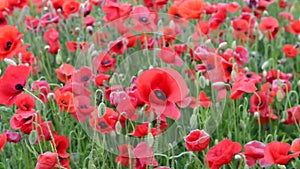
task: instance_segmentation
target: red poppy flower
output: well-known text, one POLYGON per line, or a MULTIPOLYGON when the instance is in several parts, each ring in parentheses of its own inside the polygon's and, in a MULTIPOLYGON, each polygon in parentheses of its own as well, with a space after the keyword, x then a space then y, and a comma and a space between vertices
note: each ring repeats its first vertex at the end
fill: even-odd
POLYGON ((28 53, 27 48, 29 48, 29 47, 28 43, 27 45, 22 46, 19 50, 17 54, 18 56, 18 58, 20 58, 23 64, 28 63, 28 64, 33 66, 35 63, 35 61, 37 61, 35 57, 34 56, 33 52, 29 52, 28 53))
POLYGON ((206 149, 210 142, 210 136, 203 130, 202 130, 197 129, 192 131, 184 138, 185 142, 185 147, 190 151, 202 151, 206 149))
POLYGON ((264 157, 267 163, 272 164, 276 164, 285 165, 293 158, 299 157, 298 156, 300 152, 299 152, 292 154, 288 154, 289 151, 291 146, 287 143, 280 142, 274 141, 275 142, 268 143, 265 148, 264 153, 264 157))
POLYGON ((88 50, 89 46, 90 45, 86 42, 79 42, 72 41, 64 43, 66 44, 67 48, 69 51, 70 52, 76 52, 77 49, 80 49, 81 52, 86 52, 88 50))
POLYGON ((213 147, 207 152, 205 160, 206 165, 207 165, 212 169, 218 169, 223 165, 230 163, 234 155, 238 153, 242 150, 242 146, 237 142, 233 142, 229 139, 225 139, 220 142, 220 143, 213 147))
POLYGON ((278 79, 278 78, 282 80, 291 80, 293 76, 292 74, 286 74, 281 71, 274 69, 270 69, 266 76, 266 81, 272 83, 273 83, 273 81, 278 79))
POLYGON ((284 12, 280 12, 278 15, 279 17, 284 19, 288 21, 293 21, 294 20, 294 16, 289 12, 282 11, 284 12))
POLYGON ((48 44, 49 46, 48 52, 51 54, 55 54, 53 55, 57 54, 60 48, 60 44, 59 41, 54 41, 56 42, 52 42, 48 44))
POLYGON ((119 146, 118 145, 119 151, 120 151, 119 156, 116 157, 116 163, 120 163, 123 166, 130 166, 130 164, 132 168, 141 169, 147 168, 147 166, 157 166, 158 164, 153 154, 153 151, 151 147, 145 142, 141 142, 135 148, 132 146, 128 147, 128 145, 126 144, 119 146))
POLYGON ((58 105, 60 108, 60 112, 64 112, 64 111, 72 113, 75 111, 74 101, 74 97, 73 93, 69 91, 63 92, 62 92, 58 89, 56 89, 55 92, 55 100, 58 105))
POLYGON ((101 52, 98 56, 93 59, 93 64, 94 68, 98 70, 99 73, 105 73, 109 71, 111 69, 113 69, 114 71, 115 67, 116 59, 112 58, 111 57, 108 53, 109 52, 101 52))
POLYGON ((19 111, 15 114, 14 114, 10 120, 10 126, 15 130, 20 129, 20 131, 26 134, 30 134, 33 128, 33 122, 39 123, 42 122, 42 119, 40 115, 36 113, 35 109, 30 111, 22 112, 19 111))
POLYGON ((91 114, 95 109, 95 107, 91 106, 90 99, 88 96, 80 95, 82 96, 76 96, 74 100, 76 115, 77 119, 79 122, 83 122, 87 120, 85 119, 91 115, 91 114))
POLYGON ((199 19, 204 10, 204 4, 203 0, 184 0, 179 6, 179 8, 180 12, 187 16, 188 19, 199 19))
POLYGON ((55 133, 57 132, 53 131, 52 122, 50 121, 45 121, 41 122, 37 127, 35 123, 34 125, 34 129, 37 130, 38 136, 37 141, 36 139, 36 143, 37 145, 40 140, 40 142, 44 141, 48 141, 51 140, 51 135, 57 134, 55 133))
POLYGON ((297 106, 293 107, 287 110, 288 116, 288 117, 284 122, 284 124, 298 124, 300 121, 300 106, 297 106))
POLYGON ((287 56, 285 57, 292 58, 293 58, 297 56, 298 54, 298 48, 290 44, 285 44, 282 49, 283 53, 287 56))
POLYGON ((145 103, 149 104, 157 113, 166 117, 169 117, 175 120, 180 119, 180 112, 175 103, 181 102, 183 100, 188 96, 189 90, 185 82, 181 76, 178 72, 172 69, 168 68, 154 68, 144 72, 137 78, 136 83, 137 90, 139 91, 139 94, 145 103))
POLYGON ((228 4, 226 8, 227 11, 231 13, 236 13, 240 8, 240 7, 239 3, 235 2, 232 2, 228 4))
POLYGON ((55 167, 58 162, 57 154, 55 153, 50 152, 46 152, 46 153, 39 155, 37 164, 36 165, 35 169, 51 169, 55 167))
POLYGON ((265 144, 261 142, 257 141, 251 141, 244 145, 245 152, 242 153, 245 155, 247 164, 249 167, 253 167, 256 163, 256 161, 259 161, 261 167, 269 167, 270 165, 265 162, 264 155, 265 144))
POLYGON ((2 134, 0 134, 0 152, 2 150, 6 143, 7 139, 7 135, 4 133, 2 134))
POLYGON ((95 80, 95 85, 98 86, 103 86, 104 84, 105 83, 109 80, 110 76, 110 75, 105 74, 101 73, 97 75, 94 80, 95 80))
POLYGON ((212 103, 209 97, 207 97, 206 93, 203 91, 201 91, 198 97, 199 103, 198 104, 203 107, 206 108, 208 108, 212 106, 212 103))
POLYGON ((9 65, 5 71, 5 73, 3 75, 0 79, 0 104, 4 104, 7 106, 9 106, 15 103, 16 97, 18 95, 21 93, 22 93, 23 89, 25 86, 27 81, 30 74, 30 67, 23 65, 16 66, 10 65, 9 65))
POLYGON ((226 9, 225 5, 223 8, 219 8, 217 12, 218 13, 216 13, 211 17, 209 21, 210 29, 215 30, 219 29, 220 25, 224 23, 226 19, 227 15, 226 9))
POLYGON ((291 149, 290 147, 291 152, 295 153, 300 152, 300 138, 298 138, 294 140, 293 141, 291 145, 291 149))
POLYGON ((185 63, 183 61, 177 53, 173 51, 170 47, 165 47, 163 48, 162 48, 158 54, 158 57, 162 59, 162 61, 168 64, 174 65, 177 66, 181 66, 185 63))
POLYGON ((290 22, 289 28, 290 26, 290 32, 293 34, 300 34, 300 20, 297 20, 290 22))
POLYGON ((273 17, 265 17, 261 19, 261 24, 260 22, 259 29, 262 31, 266 31, 267 33, 268 38, 271 39, 277 38, 276 37, 276 35, 279 29, 279 24, 278 20, 273 17))
POLYGON ((6 16, 0 11, 0 27, 3 26, 7 25, 8 23, 6 16))
POLYGON ((113 56, 118 55, 116 54, 122 55, 124 54, 127 48, 127 40, 125 39, 119 39, 121 40, 111 41, 109 44, 109 53, 113 56))
POLYGON ((71 79, 75 71, 75 69, 72 65, 68 64, 62 64, 57 70, 56 68, 56 72, 58 80, 59 80, 64 83, 66 83, 70 82, 71 79))
POLYGON ((103 19, 107 22, 111 22, 115 20, 120 19, 120 18, 128 16, 132 9, 132 5, 130 4, 121 4, 111 1, 105 1, 105 5, 103 6, 102 7, 103 12, 106 14, 103 19))
POLYGON ((241 19, 240 18, 233 20, 232 25, 235 31, 244 33, 248 32, 249 28, 249 24, 245 19, 241 19))
POLYGON ((117 114, 114 110, 110 108, 106 108, 105 113, 102 117, 99 117, 98 112, 98 110, 94 111, 95 112, 91 114, 90 122, 90 126, 95 130, 99 131, 99 132, 104 134, 105 133, 110 133, 115 130, 115 126, 119 118, 117 114))
POLYGON ((81 70, 75 71, 75 72, 72 76, 72 82, 82 83, 84 86, 88 86, 88 85, 92 78, 93 74, 91 68, 84 66, 79 69, 81 70))
POLYGON ((29 0, 21 0, 17 1, 13 0, 7 0, 8 4, 13 7, 19 8, 23 8, 24 6, 28 6, 29 4, 29 0))
POLYGON ((25 21, 26 28, 28 31, 39 32, 40 30, 40 26, 39 28, 40 24, 40 20, 32 16, 26 16, 25 21))
POLYGON ((173 5, 169 7, 168 11, 168 15, 171 20, 175 22, 174 23, 180 24, 183 25, 187 25, 188 23, 187 17, 185 13, 183 13, 177 5, 173 5))
POLYGON ((39 99, 40 99, 45 103, 49 102, 48 101, 48 97, 47 96, 48 94, 51 90, 49 85, 48 82, 44 81, 34 81, 31 86, 31 90, 38 95, 39 99))
POLYGON ((4 58, 11 58, 15 55, 16 55, 22 45, 22 43, 21 39, 23 36, 24 35, 19 32, 18 33, 18 29, 16 26, 12 26, 7 25, 0 27, 0 60, 4 60, 4 58))
POLYGON ((62 6, 63 15, 67 18, 72 14, 74 14, 78 12, 80 8, 80 3, 75 0, 67 0, 66 2, 65 0, 62 6))
POLYGON ((49 44, 53 44, 52 43, 58 42, 59 38, 59 32, 57 32, 55 28, 52 27, 50 28, 45 32, 43 38, 44 36, 44 40, 49 44))
POLYGON ((248 57, 249 54, 247 49, 242 46, 237 46, 234 53, 233 54, 234 57, 236 61, 239 66, 243 66, 245 64, 249 62, 248 57))
POLYGON ((50 24, 54 23, 58 23, 60 19, 60 17, 55 13, 50 13, 50 12, 45 14, 41 17, 40 22, 40 23, 42 27, 46 27, 50 24))
POLYGON ((30 95, 26 93, 23 93, 17 96, 15 105, 21 110, 25 111, 29 111, 33 109, 35 105, 35 99, 30 95))
POLYGON ((132 12, 131 10, 130 16, 133 20, 133 24, 132 29, 137 32, 151 32, 155 30, 156 30, 157 25, 156 24, 156 13, 151 12, 149 9, 143 6, 136 6, 132 12))
MULTIPOLYGON (((18 132, 13 132, 8 130, 4 130, 4 134, 5 133, 7 137, 7 141, 9 142, 18 143, 22 140, 22 137, 20 133, 18 132)), ((1 147, 0 149, 1 151, 1 147)))
POLYGON ((69 157, 69 153, 66 152, 67 148, 68 150, 69 145, 69 141, 68 137, 64 136, 55 136, 54 139, 54 144, 56 148, 58 155, 61 158, 67 158, 69 157))

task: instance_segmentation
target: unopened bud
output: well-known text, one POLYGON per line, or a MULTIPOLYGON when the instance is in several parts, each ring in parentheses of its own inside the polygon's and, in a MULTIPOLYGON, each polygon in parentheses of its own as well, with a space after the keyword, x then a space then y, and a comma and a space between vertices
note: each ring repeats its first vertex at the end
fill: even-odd
POLYGON ((154 142, 154 138, 151 132, 149 132, 147 136, 147 142, 150 147, 152 147, 154 142))
POLYGON ((196 128, 198 124, 197 118, 198 120, 197 115, 198 114, 192 114, 192 116, 190 118, 190 124, 192 129, 196 128))
POLYGON ((270 64, 270 62, 268 61, 266 61, 263 63, 261 68, 264 70, 268 68, 270 64))
POLYGON ((224 82, 216 82, 211 85, 214 87, 224 87, 228 85, 224 82))
POLYGON ((120 122, 121 121, 117 121, 115 128, 116 129, 116 133, 120 135, 122 131, 122 126, 120 122))
POLYGON ((220 43, 218 48, 221 49, 225 49, 227 46, 227 42, 223 42, 221 43, 220 43))
POLYGON ((206 80, 204 76, 200 76, 199 81, 200 86, 201 88, 205 88, 206 84, 206 80))
POLYGON ((17 65, 15 61, 11 59, 5 58, 4 61, 7 65, 12 65, 16 66, 17 65))
POLYGON ((55 59, 57 64, 63 63, 62 62, 62 57, 61 52, 59 49, 55 59))
POLYGON ((102 102, 101 102, 98 107, 98 117, 102 117, 105 113, 106 111, 106 105, 102 102))
POLYGON ((276 96, 277 100, 277 101, 281 102, 283 99, 283 92, 280 90, 279 89, 276 96))
POLYGON ((255 112, 254 114, 254 118, 259 118, 260 117, 260 113, 259 112, 255 112))

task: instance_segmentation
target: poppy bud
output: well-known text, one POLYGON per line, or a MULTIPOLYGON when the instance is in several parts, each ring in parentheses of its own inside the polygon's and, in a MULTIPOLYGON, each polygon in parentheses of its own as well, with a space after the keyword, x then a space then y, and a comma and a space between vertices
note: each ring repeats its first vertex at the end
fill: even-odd
POLYGON ((286 169, 285 165, 278 165, 278 168, 281 169, 286 169))
POLYGON ((237 153, 234 157, 234 159, 239 160, 243 159, 242 158, 242 156, 238 154, 237 153))
POLYGON ((199 79, 199 83, 201 88, 205 88, 206 84, 206 82, 205 77, 201 75, 199 79))
POLYGON ((62 63, 62 57, 60 49, 59 49, 55 59, 56 59, 56 63, 58 64, 62 63))
POLYGON ((7 65, 11 65, 16 66, 17 65, 15 61, 11 59, 5 58, 4 61, 7 65))
POLYGON ((36 143, 37 137, 38 134, 36 130, 32 130, 30 134, 29 135, 28 140, 29 138, 29 143, 32 145, 36 143))
POLYGON ((265 61, 262 66, 261 68, 264 70, 269 67, 270 63, 269 61, 265 61))
POLYGON ((216 82, 211 85, 214 87, 224 87, 228 85, 224 82, 216 82))
POLYGON ((49 50, 51 48, 49 47, 51 46, 48 45, 44 46, 45 51, 46 50, 49 50))
POLYGON ((122 128, 120 121, 117 121, 116 126, 115 125, 116 132, 117 134, 121 134, 122 128))
MULTIPOLYGON (((300 88, 300 79, 297 83, 297 84, 300 88)), ((1 73, 1 72, 0 71, 0 73, 1 73)))
POLYGON ((236 47, 236 41, 233 41, 231 47, 233 49, 237 48, 236 47))
POLYGON ((206 47, 207 46, 211 46, 212 44, 212 43, 211 39, 207 39, 205 42, 206 47))
POLYGON ((196 128, 198 124, 197 119, 197 115, 196 114, 192 114, 192 116, 190 118, 190 122, 191 128, 196 128))
POLYGON ((283 111, 282 114, 282 122, 286 121, 287 118, 288 120, 288 112, 287 111, 283 111))
POLYGON ((91 26, 87 26, 86 28, 86 32, 90 33, 91 35, 93 32, 93 27, 91 26))
POLYGON ((105 113, 106 109, 106 105, 102 102, 101 102, 98 107, 98 117, 102 117, 105 113))
POLYGON ((265 69, 263 72, 263 77, 266 77, 267 75, 267 71, 265 69))
POLYGON ((225 49, 227 46, 227 42, 222 42, 221 44, 220 42, 218 49, 225 49))
POLYGON ((265 11, 264 9, 263 16, 269 16, 269 14, 266 9, 265 11))
POLYGON ((152 147, 152 146, 154 142, 154 138, 151 132, 149 132, 147 136, 147 142, 150 147, 152 147))
POLYGON ((237 73, 234 69, 231 73, 231 78, 233 82, 236 77, 237 75, 237 73))
POLYGON ((283 94, 281 90, 278 90, 276 97, 279 102, 281 102, 283 99, 283 94))
POLYGON ((254 114, 254 118, 259 118, 260 117, 260 113, 259 112, 255 112, 254 114))

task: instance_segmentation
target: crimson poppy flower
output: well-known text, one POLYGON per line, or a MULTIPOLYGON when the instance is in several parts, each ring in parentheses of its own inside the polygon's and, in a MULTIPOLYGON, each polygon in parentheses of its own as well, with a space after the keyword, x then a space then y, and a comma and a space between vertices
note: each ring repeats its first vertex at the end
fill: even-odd
POLYGON ((209 97, 207 97, 206 93, 203 91, 201 91, 198 97, 199 103, 198 104, 203 107, 206 108, 208 108, 212 106, 212 103, 209 97))
POLYGON ((199 19, 204 10, 204 4, 203 0, 186 0, 184 1, 179 5, 179 9, 182 14, 183 12, 185 16, 186 15, 188 19, 199 19))
POLYGON ((137 78, 136 83, 137 90, 139 91, 139 94, 145 103, 149 104, 157 113, 166 117, 169 117, 175 120, 179 119, 181 115, 179 110, 175 104, 185 99, 189 95, 189 90, 185 82, 181 76, 178 72, 172 69, 168 68, 154 68, 144 72, 137 78))
POLYGON ((40 99, 45 103, 49 102, 48 101, 48 97, 47 96, 51 90, 49 85, 47 81, 34 81, 31 86, 31 90, 38 95, 39 99, 40 99))
POLYGON ((290 32, 293 34, 300 34, 300 20, 295 20, 291 22, 290 23, 289 28, 290 26, 290 32))
POLYGON ((93 42, 96 44, 101 45, 99 46, 104 47, 107 43, 109 39, 108 34, 107 32, 95 32, 93 35, 93 42))
POLYGON ((239 10, 240 6, 239 3, 235 2, 232 2, 228 4, 226 8, 227 11, 231 13, 235 13, 239 10))
POLYGON ((40 30, 40 26, 39 28, 40 24, 40 20, 32 16, 26 16, 25 21, 26 28, 28 31, 39 32, 40 30))
MULTIPOLYGON (((4 130, 4 134, 5 133, 7 137, 7 141, 9 142, 18 143, 22 140, 22 137, 20 133, 18 132, 13 132, 8 130, 4 130)), ((1 151, 1 147, 0 149, 1 151)))
POLYGON ((10 126, 15 130, 20 129, 20 131, 26 134, 30 134, 33 128, 33 122, 39 123, 42 122, 42 119, 40 115, 36 113, 35 109, 30 111, 22 112, 18 112, 11 117, 10 122, 10 126))
POLYGON ((28 6, 29 4, 29 0, 21 0, 17 1, 13 0, 7 0, 8 4, 13 7, 20 8, 20 9, 24 7, 24 6, 28 6))
POLYGON ((296 138, 298 139, 294 139, 291 145, 291 149, 290 147, 291 152, 295 153, 300 152, 300 138, 296 138))
POLYGON ((111 22, 115 20, 120 19, 120 18, 128 16, 132 9, 132 5, 130 4, 122 4, 111 1, 105 1, 105 4, 101 7, 104 13, 106 14, 103 19, 107 22, 111 22))
POLYGON ((6 16, 0 11, 0 27, 3 26, 7 25, 8 23, 6 16))
POLYGON ((187 25, 188 23, 187 17, 185 13, 183 13, 177 5, 173 5, 169 7, 168 11, 168 15, 171 20, 175 22, 174 23, 180 24, 183 25, 187 25))
POLYGON ((274 69, 270 69, 266 76, 266 81, 272 83, 273 83, 273 81, 278 79, 278 78, 282 80, 290 80, 294 77, 293 76, 292 74, 288 74, 284 73, 281 71, 274 69))
POLYGON ((72 76, 72 82, 82 83, 84 86, 88 86, 88 85, 92 78, 93 74, 91 68, 84 66, 79 69, 81 70, 75 71, 75 72, 72 76))
POLYGON ((211 17, 209 21, 210 29, 215 30, 219 29, 220 25, 224 23, 226 19, 227 15, 226 8, 225 6, 220 8, 219 8, 217 12, 218 13, 216 13, 211 17))
POLYGON ((278 14, 279 17, 284 19, 288 21, 293 21, 294 20, 294 16, 289 12, 283 11, 278 14))
POLYGON ((57 154, 56 153, 48 152, 43 153, 45 154, 40 154, 38 158, 37 163, 35 169, 51 169, 55 167, 58 162, 57 154))
POLYGON ((34 56, 33 52, 29 52, 28 53, 27 48, 29 48, 29 47, 28 43, 27 45, 22 46, 19 50, 17 54, 19 58, 20 58, 23 64, 28 63, 30 65, 34 65, 34 63, 36 60, 34 56))
POLYGON ((9 65, 5 71, 3 75, 0 79, 0 104, 4 104, 7 106, 11 106, 14 102, 15 104, 16 96, 23 92, 23 88, 25 87, 27 81, 30 74, 30 67, 24 65, 12 66, 14 65, 9 65))
POLYGON ((7 139, 7 135, 4 133, 2 134, 0 134, 0 152, 2 150, 6 143, 7 139))
POLYGON ((291 154, 288 154, 291 146, 287 143, 275 141, 274 142, 268 143, 265 148, 264 153, 264 157, 267 163, 272 164, 276 164, 285 165, 293 158, 294 158, 298 157, 300 152, 295 153, 291 154))
POLYGON ((279 28, 279 23, 277 19, 273 17, 265 17, 261 19, 261 24, 260 22, 259 29, 262 31, 266 31, 269 39, 273 39, 275 38, 279 28))
POLYGON ((72 77, 75 72, 75 68, 72 65, 68 64, 62 64, 59 68, 55 70, 57 75, 58 80, 59 80, 64 83, 66 83, 70 82, 70 81, 72 77))
POLYGON ((66 2, 65 0, 62 6, 63 16, 64 14, 65 18, 69 18, 70 15, 79 12, 80 7, 80 3, 78 1, 74 0, 67 0, 66 2))
POLYGON ((268 165, 264 158, 264 154, 265 144, 261 142, 257 141, 251 141, 244 145, 245 152, 242 153, 245 155, 247 164, 249 167, 253 167, 256 163, 256 161, 259 161, 261 167, 269 167, 270 165, 269 163, 268 165))
POLYGON ((16 26, 12 26, 7 25, 0 27, 0 60, 4 60, 4 58, 11 58, 15 55, 16 55, 22 45, 22 43, 21 39, 23 36, 23 34, 19 32, 18 33, 18 29, 16 26))
POLYGON ((30 95, 26 93, 21 93, 23 94, 18 95, 16 99, 15 105, 21 110, 25 111, 29 111, 33 109, 35 105, 35 99, 30 95))
POLYGON ((297 56, 298 54, 298 48, 290 44, 285 44, 282 49, 283 53, 287 56, 285 57, 292 58, 293 58, 297 56))
POLYGON ((51 135, 55 135, 56 133, 57 132, 53 131, 52 122, 50 121, 44 121, 39 124, 38 123, 38 127, 35 123, 34 125, 34 129, 37 130, 38 136, 37 141, 36 139, 36 143, 37 145, 40 140, 40 142, 43 141, 47 141, 51 140, 51 135))
POLYGON ((65 111, 71 113, 73 113, 75 110, 74 101, 74 97, 73 93, 69 91, 63 92, 62 92, 58 89, 56 89, 54 93, 55 93, 55 100, 58 105, 60 109, 60 112, 64 112, 65 111))
POLYGON ((152 12, 147 8, 143 6, 137 6, 130 12, 130 16, 133 20, 133 24, 132 29, 137 32, 151 32, 155 30, 156 30, 157 25, 156 24, 156 14, 152 12))
POLYGON ((56 148, 58 156, 61 158, 67 158, 69 157, 69 153, 66 152, 67 148, 68 150, 69 145, 69 141, 68 137, 64 136, 58 136, 58 135, 54 137, 54 144, 56 148))
POLYGON ((121 100, 117 103, 117 111, 121 113, 122 111, 124 114, 124 115, 127 119, 134 120, 138 120, 138 114, 136 112, 136 102, 132 101, 131 97, 130 99, 127 93, 126 96, 127 94, 126 98, 122 99, 123 100, 119 99, 121 100))
POLYGON ((196 130, 191 131, 187 136, 186 135, 184 139, 185 141, 185 147, 190 151, 202 151, 206 149, 210 142, 210 136, 203 130, 196 129, 196 130))
POLYGON ((239 66, 243 66, 245 64, 249 62, 248 57, 249 54, 247 49, 242 46, 237 46, 234 53, 233 54, 234 57, 236 61, 239 66))
POLYGON ((168 64, 174 65, 177 66, 181 66, 185 63, 183 61, 177 53, 173 51, 170 47, 165 47, 163 48, 162 48, 158 54, 158 57, 162 59, 162 61, 168 64))
POLYGON ((110 75, 105 74, 101 73, 97 75, 94 80, 95 80, 95 85, 98 86, 103 86, 104 84, 105 83, 109 80, 110 76, 110 75))
POLYGON ((89 46, 90 45, 86 42, 80 42, 70 41, 65 43, 67 48, 69 52, 76 52, 77 49, 80 49, 81 52, 86 52, 88 50, 89 46))
POLYGON ((87 120, 85 119, 90 116, 90 115, 95 109, 95 107, 91 106, 90 99, 88 96, 80 95, 82 96, 76 96, 74 99, 75 108, 77 119, 79 122, 83 122, 87 120))
POLYGON ((96 57, 93 59, 93 65, 96 70, 98 70, 99 73, 105 73, 109 71, 110 69, 114 70, 115 68, 116 59, 112 58, 111 57, 108 53, 109 52, 100 52, 100 54, 96 57))
POLYGON ((116 54, 122 55, 124 54, 127 48, 127 40, 125 39, 118 39, 120 40, 112 41, 109 43, 109 53, 113 56, 118 55, 116 54))
POLYGON ((99 132, 104 134, 105 133, 110 133, 115 130, 115 126, 119 118, 117 114, 113 109, 106 107, 105 114, 101 117, 99 117, 98 112, 98 110, 94 111, 95 112, 91 114, 90 122, 90 126, 95 130, 99 131, 99 132))
POLYGON ((58 23, 60 19, 60 17, 55 13, 50 13, 50 12, 45 14, 41 17, 40 22, 40 23, 42 27, 46 27, 50 24, 54 23, 58 23))
POLYGON ((282 123, 287 124, 298 124, 300 121, 300 106, 295 106, 291 108, 287 110, 286 110, 288 114, 288 118, 282 123))
POLYGON ((239 153, 242 149, 242 146, 237 142, 233 142, 229 139, 224 139, 216 145, 210 149, 208 151, 206 155, 205 162, 211 169, 217 169, 221 167, 223 165, 230 163, 234 155, 239 153))
POLYGON ((51 44, 57 42, 59 39, 59 31, 58 33, 54 27, 52 27, 50 28, 44 33, 43 37, 45 41, 49 44, 51 44))
POLYGON ((239 32, 244 33, 248 32, 249 28, 249 23, 244 19, 238 18, 232 21, 232 25, 235 31, 239 32))
POLYGON ((132 168, 141 169, 143 169, 147 167, 148 166, 157 166, 158 164, 153 154, 153 151, 151 147, 145 142, 141 142, 134 148, 131 144, 129 148, 127 144, 126 144, 119 146, 118 145, 119 151, 119 156, 116 157, 115 161, 123 166, 130 166, 130 164, 132 168))
POLYGON ((51 54, 57 54, 60 48, 60 43, 57 41, 53 42, 52 42, 48 44, 49 46, 48 52, 51 54))
POLYGON ((88 16, 84 18, 84 27, 91 26, 93 26, 96 21, 96 20, 93 16, 89 15, 88 16))

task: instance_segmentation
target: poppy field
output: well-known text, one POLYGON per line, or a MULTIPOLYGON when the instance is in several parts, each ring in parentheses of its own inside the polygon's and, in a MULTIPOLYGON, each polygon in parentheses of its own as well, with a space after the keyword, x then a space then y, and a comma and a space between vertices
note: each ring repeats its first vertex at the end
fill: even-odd
POLYGON ((0 169, 72 169, 222 169, 246 169, 251 168, 300 169, 300 31, 300 1, 295 0, 138 0, 0 0, 0 169))

